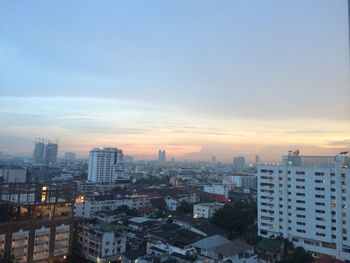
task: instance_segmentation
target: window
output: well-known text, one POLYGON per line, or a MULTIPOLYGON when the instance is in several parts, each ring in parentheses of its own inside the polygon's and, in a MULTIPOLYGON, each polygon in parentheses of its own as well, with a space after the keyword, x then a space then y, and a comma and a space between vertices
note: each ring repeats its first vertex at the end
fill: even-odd
POLYGON ((325 214, 325 211, 323 210, 317 210, 316 208, 315 212, 318 213, 325 214))
POLYGON ((315 180, 315 183, 320 183, 324 184, 325 182, 325 180, 315 180))
POLYGON ((320 172, 315 172, 315 176, 324 176, 324 173, 320 172))
POLYGON ((325 195, 321 195, 317 194, 319 195, 315 195, 316 198, 325 198, 325 195))

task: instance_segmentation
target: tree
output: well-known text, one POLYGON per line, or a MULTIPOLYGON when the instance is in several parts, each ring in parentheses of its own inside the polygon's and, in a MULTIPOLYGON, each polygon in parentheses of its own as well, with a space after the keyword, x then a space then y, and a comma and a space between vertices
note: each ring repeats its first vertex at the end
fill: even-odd
POLYGON ((228 232, 231 239, 241 236, 248 231, 256 227, 255 223, 257 215, 256 205, 254 202, 242 201, 237 201, 232 203, 227 204, 222 208, 217 211, 212 218, 211 222, 224 230, 228 232))
POLYGON ((185 201, 182 201, 180 205, 180 206, 177 207, 176 212, 180 214, 185 214, 192 213, 193 209, 193 206, 189 203, 185 201))
POLYGON ((287 255, 285 262, 288 263, 300 263, 298 262, 308 263, 313 261, 313 259, 312 255, 305 251, 305 249, 301 247, 298 247, 294 249, 293 253, 287 255))

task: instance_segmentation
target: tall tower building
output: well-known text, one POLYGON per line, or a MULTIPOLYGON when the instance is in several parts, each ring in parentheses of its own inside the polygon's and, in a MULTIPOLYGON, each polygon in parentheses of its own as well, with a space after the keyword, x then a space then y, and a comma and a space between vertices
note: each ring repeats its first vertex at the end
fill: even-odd
POLYGON ((330 255, 342 260, 350 260, 350 157, 342 155, 328 157, 302 156, 296 155, 284 156, 282 164, 258 164, 257 170, 258 182, 258 234, 263 237, 275 237, 282 236, 293 242, 296 247, 301 246, 306 250, 321 254, 330 255))
POLYGON ((46 166, 47 165, 52 165, 56 163, 58 150, 58 144, 52 143, 47 143, 45 147, 45 154, 44 158, 46 166))
POLYGON ((260 162, 260 158, 259 155, 256 155, 255 158, 255 163, 256 167, 260 162))
POLYGON ((44 160, 45 144, 42 142, 37 142, 35 143, 34 154, 34 160, 35 164, 41 164, 45 161, 44 160))
POLYGON ((114 182, 118 179, 122 179, 125 178, 125 172, 123 152, 121 149, 107 147, 102 149, 98 148, 95 148, 90 151, 89 159, 88 174, 88 181, 93 182, 106 183, 110 183, 114 182))
POLYGON ((165 164, 166 160, 166 151, 164 150, 159 150, 158 153, 158 162, 161 164, 165 164))

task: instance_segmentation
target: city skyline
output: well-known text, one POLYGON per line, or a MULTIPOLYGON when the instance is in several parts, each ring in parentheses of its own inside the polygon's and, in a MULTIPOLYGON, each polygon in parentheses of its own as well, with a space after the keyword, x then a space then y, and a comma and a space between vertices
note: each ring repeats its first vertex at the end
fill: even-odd
POLYGON ((204 1, 199 4, 194 1, 167 3, 156 1, 136 4, 128 2, 98 4, 93 2, 57 3, 42 2, 30 3, 3 2, 0 17, 1 40, 0 45, 0 151, 16 154, 31 154, 35 137, 60 138, 59 152, 75 151, 80 158, 87 157, 91 148, 108 146, 122 148, 125 153, 141 158, 154 158, 159 149, 165 149, 168 155, 177 159, 208 160, 215 154, 218 161, 232 162, 232 156, 244 155, 254 157, 257 153, 264 160, 277 160, 290 149, 300 149, 303 155, 333 155, 350 146, 350 134, 348 14, 347 1, 338 1, 301 1, 285 2, 267 1, 263 3, 242 1, 216 3, 204 1))

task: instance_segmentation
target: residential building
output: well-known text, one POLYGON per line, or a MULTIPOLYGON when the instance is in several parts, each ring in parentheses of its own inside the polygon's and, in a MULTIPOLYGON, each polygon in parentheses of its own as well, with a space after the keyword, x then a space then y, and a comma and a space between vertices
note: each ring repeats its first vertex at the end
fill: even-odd
POLYGON ((198 204, 194 204, 193 209, 193 217, 195 218, 199 218, 201 217, 209 219, 214 215, 217 210, 221 209, 224 205, 223 203, 200 203, 198 204))
POLYGON ((71 237, 73 221, 72 216, 72 205, 74 201, 74 190, 69 186, 64 186, 18 183, 20 184, 5 184, 1 185, 1 202, 8 212, 0 215, 0 237, 2 249, 0 249, 0 256, 7 254, 13 256, 16 263, 49 262, 62 262, 70 252, 71 237))
POLYGON ((132 194, 134 195, 114 196, 109 195, 95 196, 84 196, 82 195, 77 197, 74 206, 74 216, 84 218, 90 218, 97 212, 107 209, 113 210, 118 208, 122 206, 127 206, 131 209, 139 209, 148 208, 150 205, 150 198, 146 195, 142 195, 132 194))
POLYGON ((257 187, 257 179, 256 175, 233 175, 229 177, 231 181, 236 187, 247 188, 251 188, 256 189, 257 187))
POLYGON ((350 175, 350 158, 345 156, 317 157, 295 155, 283 156, 282 164, 258 164, 258 234, 263 237, 280 237, 287 238, 293 242, 295 246, 302 246, 307 250, 319 254, 330 255, 342 260, 350 260, 350 175))
POLYGON ((27 171, 24 167, 20 166, 12 165, 0 165, 0 177, 3 183, 25 183, 27 178, 27 171))
POLYGON ((237 157, 234 157, 233 160, 233 164, 234 168, 238 169, 242 169, 245 165, 245 157, 241 156, 237 157))
POLYGON ((118 225, 102 223, 97 223, 93 224, 88 222, 81 221, 77 223, 77 227, 76 231, 77 235, 77 242, 82 246, 81 253, 85 258, 94 262, 104 263, 120 261, 122 258, 121 254, 126 251, 126 236, 120 233, 120 228, 118 225))
POLYGON ((217 195, 221 195, 225 197, 226 198, 228 198, 228 194, 229 190, 228 191, 228 186, 224 184, 212 184, 208 185, 205 185, 203 191, 209 193, 217 195))
POLYGON ((107 147, 102 149, 98 148, 95 148, 90 151, 89 159, 88 174, 88 181, 92 182, 105 183, 109 183, 114 182, 125 177, 125 170, 123 156, 123 151, 116 148, 107 147))

